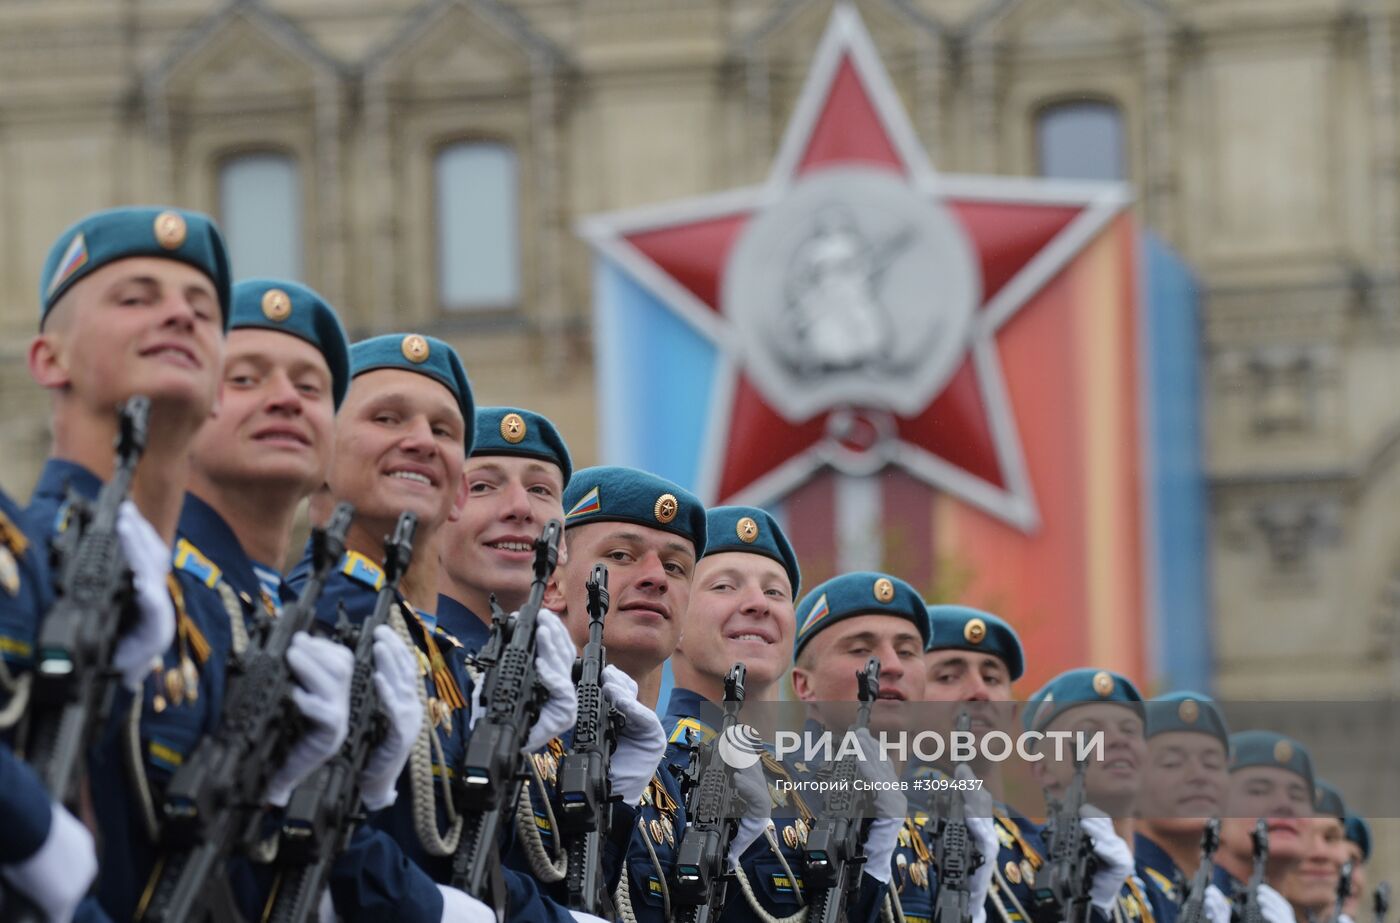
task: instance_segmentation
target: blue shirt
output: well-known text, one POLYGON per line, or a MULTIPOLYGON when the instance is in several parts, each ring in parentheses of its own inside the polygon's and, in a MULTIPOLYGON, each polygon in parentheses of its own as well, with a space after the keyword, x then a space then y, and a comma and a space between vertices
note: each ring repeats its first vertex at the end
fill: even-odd
POLYGON ((437 601, 437 614, 438 626, 461 642, 461 650, 466 655, 475 654, 483 648, 490 636, 490 625, 466 606, 449 596, 440 594, 437 601))

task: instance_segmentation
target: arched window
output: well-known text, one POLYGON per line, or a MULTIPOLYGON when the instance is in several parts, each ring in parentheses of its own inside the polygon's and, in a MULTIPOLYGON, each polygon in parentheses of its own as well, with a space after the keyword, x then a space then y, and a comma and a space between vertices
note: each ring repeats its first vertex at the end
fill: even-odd
POLYGON ((221 163, 219 173, 219 202, 220 224, 225 234, 235 278, 268 277, 301 281, 303 273, 302 203, 300 177, 295 158, 271 151, 232 156, 221 163))
POLYGON ((491 142, 463 142, 443 146, 436 155, 434 168, 437 233, 437 274, 439 302, 443 308, 456 311, 486 310, 516 307, 520 298, 519 195, 517 157, 512 146, 491 142))
POLYGON ((1083 180, 1122 180, 1126 178, 1126 156, 1121 112, 1115 104, 1098 101, 1071 101, 1043 107, 1036 115, 1037 168, 1039 175, 1051 178, 1083 180))

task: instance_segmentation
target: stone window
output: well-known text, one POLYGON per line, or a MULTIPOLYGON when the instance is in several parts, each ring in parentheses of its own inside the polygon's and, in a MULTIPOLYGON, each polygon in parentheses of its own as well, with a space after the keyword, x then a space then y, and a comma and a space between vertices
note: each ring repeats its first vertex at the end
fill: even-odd
POLYGON ((509 309, 517 307, 520 293, 519 197, 517 153, 510 145, 494 142, 455 142, 438 149, 434 165, 438 297, 440 306, 447 311, 475 311, 509 309))
POLYGON ((218 171, 219 222, 225 234, 235 278, 268 277, 301 281, 303 277, 302 190, 298 164, 292 156, 280 152, 263 151, 232 156, 223 160, 218 171))
POLYGON ((1036 160, 1038 175, 1060 179, 1120 181, 1127 177, 1122 113, 1114 103, 1094 100, 1073 100, 1047 105, 1037 111, 1035 118, 1036 160))

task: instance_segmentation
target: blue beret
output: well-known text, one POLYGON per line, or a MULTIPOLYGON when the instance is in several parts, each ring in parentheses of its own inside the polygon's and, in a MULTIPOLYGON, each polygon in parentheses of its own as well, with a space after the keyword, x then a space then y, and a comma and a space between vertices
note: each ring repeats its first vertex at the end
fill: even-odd
POLYGON ((989 654, 998 657, 1006 664, 1012 681, 1019 679, 1024 671, 1024 659, 1022 646, 1017 634, 1009 624, 995 615, 968 607, 956 605, 931 605, 926 607, 930 631, 927 651, 955 649, 989 654))
POLYGON ((1363 862, 1369 860, 1371 852, 1371 834, 1369 825, 1365 819, 1359 816, 1348 814, 1344 821, 1345 835, 1347 840, 1356 844, 1361 850, 1363 862))
POLYGON ((1191 691, 1179 691, 1156 697, 1147 703, 1146 736, 1150 738, 1158 734, 1170 732, 1196 732, 1211 735, 1220 740, 1228 753, 1230 745, 1229 730, 1223 714, 1212 698, 1203 694, 1191 691))
POLYGON ((157 257, 183 262, 206 274, 212 280, 221 307, 224 330, 229 328, 232 283, 229 257, 221 234, 211 218, 200 213, 179 209, 155 207, 124 207, 93 213, 81 219, 62 233, 51 248, 42 270, 40 280, 41 326, 50 309, 77 282, 94 271, 114 261, 131 257, 157 257))
POLYGON ((419 373, 436 381, 448 389, 457 400, 464 422, 466 452, 472 451, 475 429, 475 416, 472 392, 464 367, 456 351, 446 343, 430 336, 397 333, 379 336, 353 344, 350 349, 351 379, 367 372, 382 369, 397 369, 419 373))
POLYGON ((706 555, 728 552, 743 552, 759 554, 771 558, 783 567, 789 578, 794 598, 799 592, 801 576, 796 556, 785 534, 770 514, 760 508, 743 506, 711 507, 707 512, 707 538, 706 555))
POLYGON ((705 510, 696 496, 668 480, 642 470, 621 466, 598 466, 575 472, 564 492, 565 526, 571 527, 597 522, 627 522, 672 533, 691 541, 699 558, 705 552, 707 539, 705 510))
POLYGON ((809 640, 822 630, 843 619, 863 615, 889 615, 910 620, 914 624, 926 645, 929 637, 929 624, 925 604, 913 587, 901 579, 877 572, 861 571, 836 576, 813 588, 798 605, 796 613, 797 628, 794 655, 798 654, 809 640))
POLYGON ((1314 810, 1318 815, 1334 817, 1346 824, 1347 810, 1342 794, 1332 785, 1322 780, 1316 780, 1314 790, 1314 810))
POLYGON ((560 467, 566 487, 572 474, 572 461, 566 445, 554 425, 548 418, 529 410, 509 407, 483 407, 477 409, 474 445, 471 456, 514 456, 538 459, 560 467))
POLYGON ((1141 695, 1131 681, 1118 673, 1090 668, 1082 668, 1064 672, 1051 680, 1030 698, 1023 713, 1023 724, 1026 729, 1043 730, 1059 716, 1077 706, 1101 703, 1116 703, 1140 712, 1142 700, 1141 695))
POLYGON ((1314 775, 1310 755, 1304 746, 1295 740, 1279 733, 1265 730, 1249 730, 1235 733, 1231 737, 1231 760, 1230 769, 1231 773, 1250 767, 1275 767, 1290 770, 1305 780, 1310 791, 1314 788, 1314 775))
POLYGON ((231 329, 255 328, 272 330, 292 335, 309 343, 322 353, 331 374, 334 403, 338 410, 349 384, 349 353, 348 338, 333 308, 314 290, 294 282, 269 279, 250 279, 235 283, 232 292, 231 329))

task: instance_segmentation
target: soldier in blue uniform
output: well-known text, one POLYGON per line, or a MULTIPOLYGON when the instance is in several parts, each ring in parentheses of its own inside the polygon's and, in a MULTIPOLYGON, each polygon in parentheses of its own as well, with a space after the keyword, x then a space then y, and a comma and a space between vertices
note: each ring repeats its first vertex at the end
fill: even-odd
MULTIPOLYGON (((229 645, 227 620, 184 604, 184 577, 170 578, 170 554, 186 480, 188 450, 195 433, 209 415, 218 392, 230 303, 229 261, 219 232, 206 216, 174 209, 124 208, 91 214, 67 229, 55 243, 41 273, 41 328, 29 351, 30 376, 50 393, 54 445, 24 517, 26 528, 39 548, 66 525, 67 490, 92 500, 112 470, 118 404, 136 394, 151 398, 148 442, 135 475, 123 547, 135 576, 142 619, 120 642, 113 661, 124 680, 102 736, 90 753, 88 772, 100 850, 97 895, 105 911, 118 920, 132 917, 152 867, 157 828, 154 804, 163 783, 197 739, 216 725, 222 703, 224 655, 229 645)), ((39 611, 46 611, 53 599, 52 579, 40 554, 39 611)))
MULTIPOLYGON (((190 483, 181 516, 174 563, 198 585, 187 590, 186 602, 226 616, 235 655, 247 644, 247 633, 258 621, 278 617, 283 605, 296 597, 277 570, 286 557, 298 504, 325 482, 332 447, 334 416, 349 384, 348 343, 335 312, 318 293, 295 282, 255 278, 235 284, 219 410, 201 428, 192 446, 190 483)), ((364 786, 366 805, 376 811, 393 801, 395 782, 423 716, 415 688, 411 687, 385 710, 409 725, 386 739, 364 786)), ((288 659, 302 670, 319 668, 343 726, 348 707, 351 652, 331 639, 297 635, 288 659)), ((335 750, 343 737, 321 732, 273 779, 267 802, 283 807, 296 784, 335 750)), ((401 639, 384 627, 374 642, 382 658, 399 662, 394 675, 412 675, 416 663, 401 639)), ((357 855, 389 853, 375 848, 369 831, 357 836, 347 863, 357 855)), ((379 879, 393 881, 399 872, 392 867, 374 870, 379 879)), ((383 690, 390 697, 398 688, 386 679, 383 690)), ((411 883, 397 882, 398 892, 412 891, 411 883)), ((343 908, 342 917, 353 918, 355 908, 343 908)))
MULTIPOLYGON (((795 630, 795 597, 800 588, 800 571, 794 551, 778 523, 766 512, 755 507, 730 506, 710 508, 706 514, 707 543, 696 570, 682 636, 671 664, 675 680, 663 722, 669 741, 667 764, 684 768, 689 758, 689 746, 710 741, 716 733, 725 676, 737 661, 746 664, 746 702, 779 700, 781 682, 791 668, 795 630)), ((793 779, 782 763, 765 753, 759 764, 764 777, 762 791, 757 791, 774 822, 762 824, 756 831, 761 837, 745 850, 750 828, 736 837, 729 854, 738 859, 737 886, 729 888, 723 921, 747 921, 790 917, 803 907, 801 846, 816 816, 804 796, 785 785, 793 779)))
POLYGON ((1348 814, 1344 820, 1346 858, 1352 863, 1352 878, 1349 896, 1343 906, 1343 913, 1349 923, 1355 923, 1362 898, 1365 893, 1367 884, 1367 866, 1371 851, 1371 833, 1369 823, 1359 815, 1348 814))
MULTIPOLYGON (((880 660, 880 697, 871 713, 870 728, 876 733, 909 731, 896 703, 923 701, 926 683, 923 655, 930 636, 927 609, 915 590, 903 580, 877 572, 852 572, 831 579, 810 590, 798 605, 793 686, 797 699, 813 704, 810 725, 842 727, 850 715, 824 715, 820 703, 849 703, 857 700, 857 676, 872 655, 880 660)), ((876 798, 874 819, 862 844, 866 860, 857 899, 847 914, 853 920, 873 920, 888 912, 914 922, 931 920, 938 887, 925 811, 912 809, 899 790, 885 790, 876 798)), ((977 853, 993 854, 995 839, 988 811, 969 811, 968 825, 977 853)), ((860 768, 870 783, 897 784, 896 768, 867 751, 860 768)), ((986 902, 990 871, 972 878, 971 906, 980 911, 986 902)), ((793 764, 799 775, 820 771, 816 765, 793 764)), ((869 735, 862 732, 866 748, 874 745, 869 735)))
MULTIPOLYGON (((667 880, 675 845, 686 822, 678 781, 660 768, 666 740, 656 713, 663 663, 673 653, 683 622, 697 559, 706 545, 704 509, 693 495, 665 479, 635 469, 606 466, 574 471, 564 494, 568 556, 556 572, 544 604, 561 615, 576 648, 585 646, 588 631, 587 582, 595 563, 607 565, 611 608, 604 621, 604 639, 609 663, 603 673, 603 687, 625 719, 609 767, 611 790, 619 798, 603 857, 608 882, 618 881, 613 895, 618 914, 624 921, 669 919, 667 880)), ((508 861, 560 889, 565 870, 553 822, 558 766, 568 741, 561 737, 535 755, 533 776, 527 785, 535 824, 520 823, 508 861)))
POLYGON ((563 493, 573 471, 568 449, 553 423, 540 414, 514 407, 483 407, 476 411, 475 439, 464 469, 467 499, 459 517, 443 527, 440 553, 442 565, 437 612, 439 623, 462 642, 464 652, 471 655, 482 647, 490 634, 490 596, 508 612, 526 602, 532 578, 533 544, 549 520, 563 520, 563 493))
MULTIPOLYGON (((1127 678, 1109 671, 1088 668, 1068 671, 1052 679, 1028 701, 1022 720, 1027 730, 1103 736, 1102 757, 1086 760, 1084 778, 1086 800, 1080 823, 1092 842, 1098 865, 1091 886, 1091 900, 1096 913, 1119 923, 1172 923, 1178 907, 1151 881, 1143 881, 1134 874, 1134 862, 1130 846, 1147 751, 1141 695, 1127 678)), ((1048 796, 1062 797, 1073 778, 1075 744, 1072 740, 1059 755, 1048 741, 1041 744, 1042 760, 1030 763, 1033 776, 1048 796)))
MULTIPOLYGON (((4 744, 0 742, 0 828, 6 832, 0 839, 0 907, 4 904, 6 891, 21 894, 50 918, 65 920, 71 917, 96 875, 96 852, 91 834, 65 807, 52 801, 37 775, 4 744)), ((0 490, 0 633, 5 652, 27 666, 29 649, 12 647, 13 640, 23 641, 34 618, 37 594, 35 568, 31 556, 32 545, 19 527, 20 509, 0 490)), ((3 675, 8 687, 15 680, 8 668, 3 675)))
MULTIPOLYGON (((1154 698, 1146 704, 1146 730, 1148 754, 1134 843, 1134 855, 1138 876, 1151 881, 1178 905, 1185 900, 1201 860, 1201 839, 1207 820, 1223 815, 1229 782, 1229 731, 1223 714, 1210 697, 1191 691, 1179 691, 1154 698)), ((1214 902, 1206 904, 1208 912, 1221 905, 1214 902)))
MULTIPOLYGON (((966 703, 974 734, 995 731, 1010 732, 1013 719, 1013 685, 1024 673, 1024 652, 1018 635, 1006 621, 988 612, 960 605, 928 605, 930 636, 924 658, 927 682, 925 696, 928 701, 966 703)), ((1031 890, 1046 853, 1036 825, 1001 800, 1003 793, 1001 762, 974 759, 968 766, 995 800, 993 811, 998 850, 995 862, 989 864, 993 874, 987 901, 987 917, 1000 923, 1018 923, 1031 919, 1053 923, 1059 920, 1058 908, 1036 905, 1031 890)))
POLYGON ((1343 867, 1348 858, 1345 829, 1346 805, 1339 791, 1327 782, 1318 779, 1315 784, 1313 816, 1305 822, 1304 849, 1302 859, 1286 875, 1279 890, 1292 906, 1296 920, 1332 921, 1343 867))
POLYGON ((1299 742, 1276 732, 1257 729, 1232 733, 1230 740, 1230 782, 1226 811, 1221 823, 1220 846, 1215 859, 1215 884, 1227 900, 1247 883, 1252 871, 1252 836, 1257 818, 1268 819, 1269 852, 1264 881, 1259 893, 1260 907, 1268 923, 1294 923, 1294 913, 1278 889, 1291 869, 1302 859, 1307 820, 1313 809, 1314 776, 1310 754, 1299 742))
MULTIPOLYGON (((384 536, 390 534, 401 511, 413 511, 419 518, 413 561, 400 584, 393 630, 412 642, 424 688, 426 714, 413 737, 423 736, 432 760, 410 761, 407 773, 392 773, 393 765, 370 766, 385 776, 365 786, 371 792, 383 785, 388 802, 369 822, 389 834, 393 842, 341 858, 331 876, 334 905, 385 918, 421 920, 494 920, 494 912, 475 898, 446 886, 459 823, 445 784, 464 758, 473 689, 461 658, 446 653, 460 642, 435 624, 438 579, 437 532, 463 503, 462 466, 473 434, 474 408, 466 374, 454 349, 439 340, 415 334, 393 334, 357 343, 350 350, 351 385, 336 420, 335 445, 326 488, 312 499, 312 520, 324 521, 336 501, 349 501, 357 508, 340 571, 327 583, 317 618, 332 628, 342 612, 353 623, 370 615, 384 577, 379 562, 384 536), (426 874, 426 878, 407 868, 410 863, 426 874), (388 792, 397 779, 397 797, 388 792), (414 809, 431 803, 432 812, 414 809), (387 879, 379 869, 396 873, 387 879)), ((557 618, 541 613, 537 669, 550 694, 537 729, 551 736, 571 724, 576 706, 567 670, 575 654, 557 618)), ((570 920, 568 912, 544 899, 533 882, 520 875, 505 876, 511 920, 570 920)), ((310 565, 305 559, 288 578, 294 588, 304 581, 310 565)))

